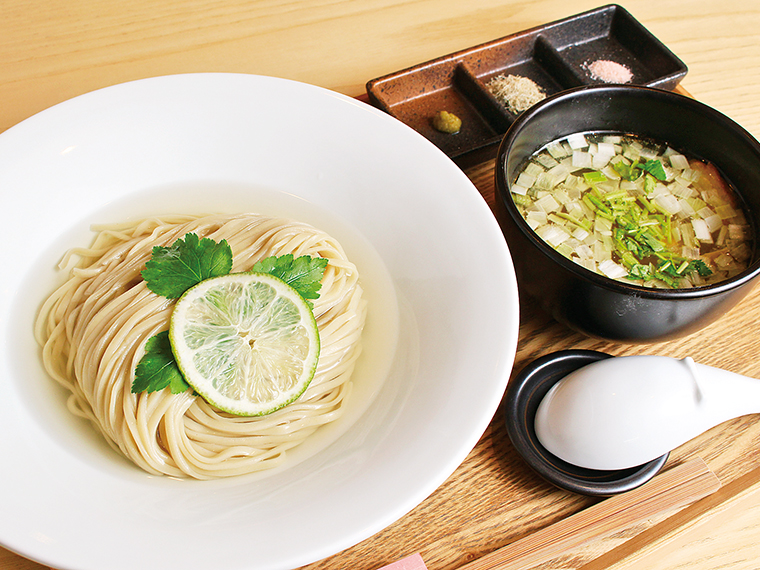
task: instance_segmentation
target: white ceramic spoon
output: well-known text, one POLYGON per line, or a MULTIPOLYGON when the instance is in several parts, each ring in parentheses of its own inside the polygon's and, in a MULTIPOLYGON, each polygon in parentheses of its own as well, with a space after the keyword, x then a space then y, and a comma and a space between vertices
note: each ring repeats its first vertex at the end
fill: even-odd
POLYGON ((552 454, 576 466, 601 470, 616 470, 638 466, 657 458, 724 421, 747 414, 760 412, 760 381, 720 369, 695 363, 690 357, 682 360, 659 356, 629 356, 609 358, 587 365, 571 373, 552 387, 540 403, 535 417, 535 429, 538 440, 552 454))

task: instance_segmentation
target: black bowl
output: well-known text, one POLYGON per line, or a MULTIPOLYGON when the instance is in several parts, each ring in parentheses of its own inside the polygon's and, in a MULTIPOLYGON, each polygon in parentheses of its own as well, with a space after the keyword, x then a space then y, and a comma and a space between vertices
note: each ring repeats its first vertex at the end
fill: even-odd
POLYGON ((588 336, 624 342, 659 341, 692 333, 720 317, 748 293, 760 273, 760 258, 757 252, 757 230, 760 226, 760 144, 745 130, 723 114, 691 98, 670 92, 645 87, 605 85, 581 87, 563 92, 546 99, 523 113, 511 126, 500 145, 495 165, 496 213, 512 253, 520 291, 535 297, 555 319, 588 336), (646 288, 613 280, 584 268, 558 253, 533 232, 517 210, 510 194, 510 186, 520 168, 533 153, 550 141, 578 132, 629 133, 656 140, 714 164, 740 194, 755 237, 755 249, 749 267, 739 275, 714 285, 678 290, 646 288))

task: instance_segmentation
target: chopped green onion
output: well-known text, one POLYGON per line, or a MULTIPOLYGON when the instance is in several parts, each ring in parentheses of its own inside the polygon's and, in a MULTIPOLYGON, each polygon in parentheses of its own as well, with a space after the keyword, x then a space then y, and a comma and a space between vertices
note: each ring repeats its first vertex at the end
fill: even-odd
POLYGON ((534 202, 530 198, 524 195, 516 194, 512 194, 513 201, 518 205, 523 206, 529 206, 534 202))
POLYGON ((590 184, 594 184, 606 181, 609 179, 601 172, 597 171, 592 171, 583 173, 585 180, 590 184))
POLYGON ((746 267, 753 254, 752 235, 742 210, 723 185, 715 189, 710 187, 714 175, 703 176, 701 164, 664 145, 657 148, 626 136, 614 137, 578 134, 551 143, 530 160, 512 188, 514 202, 534 231, 563 255, 590 269, 617 279, 633 280, 646 287, 689 287, 705 285, 730 276, 746 267))

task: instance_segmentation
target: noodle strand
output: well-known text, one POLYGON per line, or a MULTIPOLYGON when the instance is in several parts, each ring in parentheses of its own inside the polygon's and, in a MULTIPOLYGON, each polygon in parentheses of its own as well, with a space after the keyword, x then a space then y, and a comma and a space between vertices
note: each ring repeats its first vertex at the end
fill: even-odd
POLYGON ((42 348, 43 364, 52 378, 72 392, 67 404, 72 413, 90 420, 113 447, 149 473, 203 479, 226 477, 271 468, 282 463, 288 450, 298 445, 321 426, 338 418, 350 393, 353 368, 361 350, 360 342, 366 311, 356 267, 349 261, 339 243, 323 232, 303 223, 252 214, 191 216, 183 215, 149 218, 130 223, 100 227, 91 247, 74 249, 65 256, 63 264, 79 259, 68 280, 44 302, 35 324, 35 335, 42 348), (168 328, 173 303, 149 291, 140 275, 155 246, 169 246, 190 232, 219 241, 225 239, 233 250, 233 272, 249 271, 258 259, 284 254, 320 256, 329 259, 318 298, 313 302, 322 348, 315 376, 305 393, 295 402, 265 417, 240 417, 218 410, 190 391, 173 395, 168 388, 160 392, 131 394, 135 367, 144 353, 146 340, 168 328))

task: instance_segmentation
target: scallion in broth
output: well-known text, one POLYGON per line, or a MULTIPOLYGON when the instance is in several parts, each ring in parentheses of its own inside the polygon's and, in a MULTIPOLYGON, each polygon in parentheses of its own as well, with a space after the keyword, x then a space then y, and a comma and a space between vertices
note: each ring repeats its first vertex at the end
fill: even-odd
POLYGON ((564 256, 588 269, 612 278, 647 287, 670 288, 688 288, 720 282, 745 270, 753 253, 753 235, 736 194, 715 166, 653 141, 628 135, 576 133, 545 145, 529 159, 514 180, 511 189, 516 206, 535 233, 564 256))

